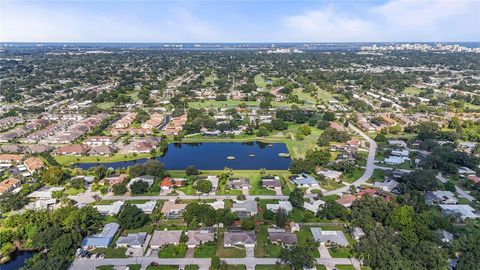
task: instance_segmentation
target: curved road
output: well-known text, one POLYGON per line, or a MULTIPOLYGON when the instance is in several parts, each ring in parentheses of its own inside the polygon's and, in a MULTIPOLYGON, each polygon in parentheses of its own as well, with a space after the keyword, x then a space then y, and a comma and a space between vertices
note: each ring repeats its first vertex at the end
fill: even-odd
POLYGON ((357 127, 350 123, 348 127, 357 133, 364 139, 369 143, 369 150, 366 167, 364 174, 358 179, 351 184, 335 190, 330 191, 323 193, 325 196, 332 195, 339 195, 348 191, 351 185, 357 187, 365 183, 373 174, 375 167, 375 156, 377 148, 377 143, 357 127))

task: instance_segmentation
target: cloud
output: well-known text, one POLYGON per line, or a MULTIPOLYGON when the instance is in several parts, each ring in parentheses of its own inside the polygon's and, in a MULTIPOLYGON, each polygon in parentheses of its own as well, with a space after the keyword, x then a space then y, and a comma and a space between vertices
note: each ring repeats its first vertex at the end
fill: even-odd
POLYGON ((4 7, 0 9, 0 41, 11 41, 76 42, 180 42, 214 40, 220 36, 214 26, 203 20, 187 9, 178 8, 168 11, 160 10, 154 19, 145 17, 134 12, 101 12, 93 10, 77 9, 70 7, 48 7, 21 5, 16 5, 12 7, 4 7))
POLYGON ((302 41, 312 41, 323 42, 360 41, 369 40, 375 37, 374 25, 366 20, 343 13, 335 11, 332 7, 330 7, 323 10, 309 11, 303 14, 289 17, 286 18, 284 22, 287 34, 290 34, 286 38, 302 41))
POLYGON ((281 33, 287 40, 312 41, 324 42, 335 41, 355 42, 360 41, 480 41, 480 1, 426 0, 419 1, 399 0, 391 0, 383 4, 364 8, 363 12, 355 14, 352 12, 340 11, 331 6, 321 9, 306 12, 300 15, 288 16, 282 21, 286 32, 281 33))

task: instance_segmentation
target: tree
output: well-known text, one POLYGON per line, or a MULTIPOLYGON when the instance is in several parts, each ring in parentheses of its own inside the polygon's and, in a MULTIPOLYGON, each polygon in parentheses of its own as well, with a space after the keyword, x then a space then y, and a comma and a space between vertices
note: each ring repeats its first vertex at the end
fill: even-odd
POLYGON ((290 194, 289 196, 289 200, 292 205, 293 206, 299 208, 303 208, 304 200, 304 196, 303 192, 299 188, 295 188, 290 194))
POLYGON ((27 204, 28 204, 29 200, 24 194, 20 193, 15 193, 9 192, 1 195, 0 196, 0 210, 4 213, 11 211, 19 210, 20 209, 27 204))
POLYGON ((287 213, 285 209, 281 208, 279 208, 275 215, 275 222, 277 226, 281 228, 285 227, 286 224, 288 220, 287 213))
POLYGON ((95 167, 94 172, 96 179, 99 180, 103 179, 106 175, 107 169, 102 165, 95 167))
POLYGON ((123 210, 118 214, 117 219, 121 227, 125 229, 136 229, 141 227, 147 223, 148 221, 148 216, 136 206, 128 204, 126 204, 123 208, 123 210))
POLYGON ((199 174, 199 172, 195 166, 193 165, 191 165, 186 168, 186 173, 188 176, 197 175, 199 174))
POLYGON ((137 195, 138 194, 142 194, 147 192, 149 188, 149 184, 147 182, 140 180, 139 180, 130 185, 130 189, 132 193, 133 194, 137 195))
POLYGON ((418 169, 403 177, 402 176, 402 181, 407 182, 405 183, 409 186, 408 187, 416 189, 423 192, 435 190, 439 188, 439 182, 436 178, 436 173, 432 170, 425 170, 418 169))
POLYGON ((42 171, 41 178, 45 184, 50 185, 60 185, 65 179, 65 175, 61 167, 57 166, 53 166, 51 167, 46 169, 42 171))
POLYGON ((212 184, 211 182, 207 180, 201 179, 196 182, 196 189, 200 192, 204 194, 209 193, 212 189, 212 184))
POLYGON ((382 133, 378 133, 375 138, 374 140, 377 142, 385 142, 387 141, 387 137, 383 134, 382 133))
POLYGON ((314 264, 314 259, 312 254, 310 248, 302 246, 294 245, 296 246, 291 246, 287 248, 282 248, 280 255, 280 260, 285 263, 288 263, 293 269, 298 270, 306 268, 312 268, 314 264))
POLYGON ((387 218, 386 223, 393 228, 397 230, 401 230, 412 227, 414 223, 414 211, 413 207, 408 205, 404 205, 404 206, 397 207, 392 210, 389 214, 387 218))
POLYGON ((215 222, 215 218, 216 212, 214 208, 207 204, 191 203, 186 206, 185 211, 183 215, 184 220, 190 225, 191 224, 196 226, 198 223, 202 223, 206 226, 212 226, 215 222))
POLYGON ((231 226, 237 219, 238 221, 238 215, 235 213, 231 212, 231 210, 229 209, 217 209, 215 215, 215 221, 217 224, 222 223, 223 223, 224 226, 231 226))
POLYGON ((349 215, 347 209, 341 205, 340 205, 334 201, 326 201, 322 208, 317 212, 317 216, 323 219, 335 219, 337 218, 345 221, 347 220, 349 215))
POLYGON ((261 126, 258 130, 256 135, 259 137, 264 137, 269 135, 269 132, 267 128, 263 126, 261 126))
POLYGON ((243 220, 242 220, 241 224, 241 228, 244 230, 253 230, 255 227, 255 222, 252 216, 251 218, 247 218, 243 220))
POLYGON ((211 260, 211 264, 209 268, 211 270, 216 270, 220 269, 221 261, 219 257, 215 255, 216 256, 213 256, 211 260))
POLYGON ((335 113, 333 112, 326 112, 322 115, 324 116, 322 117, 324 121, 334 121, 335 119, 335 113))
POLYGON ((126 193, 128 191, 126 186, 123 184, 116 184, 112 186, 112 190, 115 196, 116 195, 122 195, 126 193))

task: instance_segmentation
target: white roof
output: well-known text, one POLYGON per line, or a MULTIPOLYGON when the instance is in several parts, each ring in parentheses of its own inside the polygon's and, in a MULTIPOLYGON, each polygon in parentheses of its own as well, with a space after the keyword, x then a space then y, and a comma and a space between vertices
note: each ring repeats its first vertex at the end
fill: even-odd
POLYGON ((442 208, 442 210, 451 212, 458 213, 461 215, 462 219, 471 218, 478 218, 479 216, 475 213, 475 209, 473 208, 469 205, 465 205, 445 204, 440 204, 442 205, 438 205, 442 208))
POLYGON ((310 227, 313 236, 316 242, 317 241, 323 243, 329 242, 343 246, 348 246, 349 244, 343 232, 341 231, 327 231, 323 230, 320 228, 312 227, 311 229, 310 227))
POLYGON ((289 201, 279 201, 278 204, 266 204, 267 211, 268 210, 270 210, 274 212, 278 211, 281 207, 282 208, 288 212, 292 211, 293 209, 293 207, 289 201))
POLYGON ((97 209, 98 210, 100 214, 110 215, 114 215, 118 214, 122 207, 123 207, 124 203, 123 201, 117 201, 112 204, 108 205, 94 205, 93 207, 97 209))
POLYGON ((150 201, 140 204, 132 204, 141 210, 145 213, 152 213, 156 205, 156 201, 150 201))

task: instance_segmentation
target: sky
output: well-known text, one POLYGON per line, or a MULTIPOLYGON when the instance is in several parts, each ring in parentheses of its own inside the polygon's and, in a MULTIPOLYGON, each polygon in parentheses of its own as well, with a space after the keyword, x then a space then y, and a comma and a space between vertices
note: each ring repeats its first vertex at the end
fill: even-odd
POLYGON ((335 1, 309 0, 178 0, 165 1, 115 0, 53 0, 49 1, 37 0, 0 0, 0 42, 7 42, 260 42, 433 42, 438 41, 451 42, 480 41, 480 0, 339 0, 335 1))

